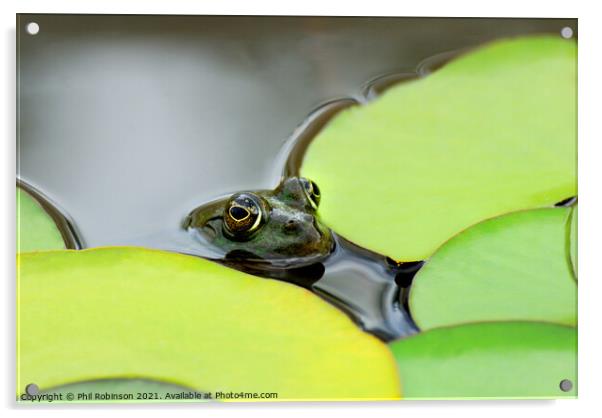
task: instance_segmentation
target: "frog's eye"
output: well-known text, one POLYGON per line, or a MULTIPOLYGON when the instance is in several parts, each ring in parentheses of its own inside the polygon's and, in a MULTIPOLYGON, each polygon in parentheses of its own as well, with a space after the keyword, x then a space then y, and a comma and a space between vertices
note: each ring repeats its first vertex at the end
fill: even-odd
POLYGON ((316 209, 319 205, 321 196, 320 191, 316 183, 311 180, 305 178, 301 178, 300 180, 303 186, 305 192, 313 208, 316 209))
POLYGON ((225 232, 231 237, 237 239, 244 239, 248 238, 255 232, 261 228, 265 222, 267 216, 266 203, 259 197, 250 193, 239 193, 232 196, 227 203, 223 214, 225 232))

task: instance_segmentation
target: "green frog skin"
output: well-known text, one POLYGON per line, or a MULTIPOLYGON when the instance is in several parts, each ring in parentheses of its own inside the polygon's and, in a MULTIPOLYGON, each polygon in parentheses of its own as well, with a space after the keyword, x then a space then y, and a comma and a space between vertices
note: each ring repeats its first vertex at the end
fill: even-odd
POLYGON ((330 255, 334 248, 335 242, 330 229, 321 223, 316 213, 320 200, 320 193, 317 185, 308 179, 297 177, 290 177, 283 180, 276 189, 236 193, 226 198, 198 207, 189 214, 184 223, 185 228, 198 234, 212 245, 222 250, 227 258, 267 264, 274 266, 293 268, 305 266, 321 261, 330 255))

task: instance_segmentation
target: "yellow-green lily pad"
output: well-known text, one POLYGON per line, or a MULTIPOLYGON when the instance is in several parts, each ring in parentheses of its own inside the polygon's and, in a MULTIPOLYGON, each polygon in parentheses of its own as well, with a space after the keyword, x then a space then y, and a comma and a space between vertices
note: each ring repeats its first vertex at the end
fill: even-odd
POLYGON ((64 249, 65 245, 59 230, 53 220, 33 197, 23 190, 18 187, 16 193, 17 209, 17 252, 22 252, 59 249, 64 249))
POLYGON ((72 251, 39 252, 20 254, 18 258, 18 389, 34 382, 42 390, 72 383, 97 379, 142 378, 172 383, 203 392, 220 392, 278 393, 278 400, 323 399, 383 399, 400 398, 400 389, 394 360, 386 345, 376 338, 363 332, 344 314, 309 291, 287 283, 259 278, 199 258, 151 250, 123 247, 72 251))
POLYGON ((320 216, 331 228, 357 244, 401 261, 425 260, 445 241, 462 230, 485 219, 518 210, 548 206, 576 194, 576 42, 556 36, 534 36, 494 42, 462 56, 425 78, 400 84, 369 104, 344 110, 331 121, 309 146, 301 167, 301 174, 314 180, 321 188, 320 216))
POLYGON ((577 337, 575 328, 550 324, 525 322, 521 323, 480 323, 432 330, 392 343, 391 348, 397 361, 405 399, 459 398, 556 398, 577 396, 577 337), (566 379, 571 381, 572 389, 566 392, 560 389, 560 382, 566 379))
POLYGON ((571 209, 562 207, 521 211, 485 221, 462 232, 443 245, 415 276, 409 296, 409 306, 415 321, 422 330, 470 322, 526 320, 552 322, 568 325, 577 325, 577 288, 566 254, 566 230, 571 209))

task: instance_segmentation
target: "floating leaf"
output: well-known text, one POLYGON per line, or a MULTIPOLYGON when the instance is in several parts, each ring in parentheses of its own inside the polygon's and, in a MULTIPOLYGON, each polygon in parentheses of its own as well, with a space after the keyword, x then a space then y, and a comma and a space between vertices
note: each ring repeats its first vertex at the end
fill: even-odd
POLYGON ((16 196, 17 204, 17 251, 22 252, 42 250, 60 249, 64 249, 65 245, 61 235, 54 222, 51 218, 38 203, 35 199, 22 189, 17 188, 16 196))
POLYGON ((443 245, 418 273, 414 279, 409 297, 410 312, 418 325, 422 330, 468 322, 524 320, 553 322, 575 326, 577 314, 577 289, 566 255, 566 228, 571 208, 549 208, 526 211, 522 211, 485 221, 459 234, 443 245))
POLYGON ((390 344, 397 361, 405 399, 434 398, 544 398, 577 397, 576 377, 577 345, 576 329, 557 325, 525 322, 521 323, 483 323, 431 330, 390 344), (568 378, 573 384, 572 390, 565 392, 560 390, 559 383, 568 378))
POLYGON ((495 42, 463 56, 423 79, 404 83, 392 88, 374 102, 342 111, 310 144, 301 168, 301 173, 317 182, 322 192, 320 215, 329 226, 353 242, 401 261, 421 260, 428 257, 445 241, 462 230, 485 219, 518 210, 548 206, 576 194, 576 43, 559 37, 539 36, 495 42))
POLYGON ((374 337, 359 330, 348 317, 307 290, 282 282, 257 278, 200 258, 149 250, 123 247, 87 250, 20 254, 18 261, 18 389, 34 381, 42 390, 74 382, 110 378, 144 378, 176 384, 200 391, 278 393, 278 399, 380 399, 399 398, 400 392, 395 365, 387 346, 374 337))

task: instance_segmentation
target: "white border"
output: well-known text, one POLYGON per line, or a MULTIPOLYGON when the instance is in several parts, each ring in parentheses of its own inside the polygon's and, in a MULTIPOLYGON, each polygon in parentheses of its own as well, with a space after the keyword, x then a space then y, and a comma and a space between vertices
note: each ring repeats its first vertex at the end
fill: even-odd
POLYGON ((177 414, 190 415, 209 414, 213 417, 239 415, 263 417, 286 415, 304 417, 308 414, 341 414, 352 417, 373 414, 375 418, 408 415, 414 417, 435 414, 450 417, 497 417, 537 415, 544 414, 546 418, 588 415, 590 410, 599 410, 602 373, 600 357, 602 353, 601 336, 602 275, 599 267, 602 256, 595 237, 602 232, 600 217, 602 213, 600 177, 602 132, 600 47, 600 16, 591 2, 571 0, 538 2, 508 0, 495 2, 453 0, 401 2, 374 0, 353 3, 349 0, 334 1, 308 0, 294 2, 255 0, 251 1, 237 0, 206 2, 188 0, 106 0, 102 1, 50 0, 2 1, 3 31, 1 77, 3 97, 0 127, 3 132, 1 173, 2 219, 3 223, 0 253, 4 275, 2 321, 4 336, 1 346, 3 371, 0 386, 2 404, 9 414, 59 416, 85 413, 90 416, 125 415, 143 412, 147 416, 162 416, 175 406, 164 405, 86 406, 68 406, 35 408, 16 406, 14 402, 14 301, 15 196, 14 189, 15 163, 15 13, 108 13, 131 14, 240 14, 417 16, 496 17, 554 17, 579 18, 579 229, 579 272, 582 279, 579 294, 579 401, 412 401, 396 403, 290 404, 274 404, 184 405, 175 407, 177 414))

